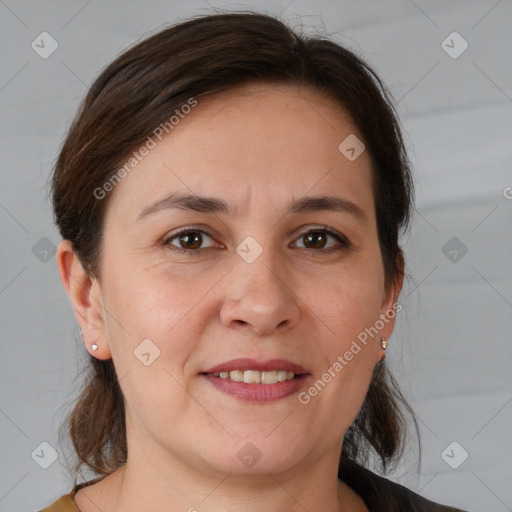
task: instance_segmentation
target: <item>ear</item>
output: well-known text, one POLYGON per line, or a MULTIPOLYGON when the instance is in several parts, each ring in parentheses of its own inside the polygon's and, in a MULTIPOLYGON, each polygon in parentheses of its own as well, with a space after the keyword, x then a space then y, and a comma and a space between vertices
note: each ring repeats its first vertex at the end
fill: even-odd
MULTIPOLYGON (((402 308, 398 306, 397 301, 403 285, 405 263, 401 249, 397 257, 397 271, 394 279, 387 287, 384 292, 383 299, 380 310, 380 319, 384 325, 380 332, 381 338, 389 339, 393 333, 397 312, 402 308)), ((385 349, 379 346, 377 361, 381 361, 385 356, 385 349)))
POLYGON ((107 326, 103 304, 100 285, 97 279, 89 276, 84 270, 78 258, 74 252, 70 240, 64 240, 58 245, 56 257, 60 279, 70 299, 83 335, 86 348, 93 356, 99 359, 111 359, 111 353, 107 333, 107 326), (99 346, 95 351, 91 348, 95 345, 99 346))

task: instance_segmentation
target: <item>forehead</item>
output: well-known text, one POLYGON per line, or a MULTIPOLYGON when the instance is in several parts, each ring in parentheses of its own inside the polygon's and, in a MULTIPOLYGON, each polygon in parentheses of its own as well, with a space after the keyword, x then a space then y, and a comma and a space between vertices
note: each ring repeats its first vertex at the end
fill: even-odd
POLYGON ((110 199, 109 212, 122 214, 126 219, 135 220, 141 209, 174 191, 181 191, 193 194, 223 197, 240 211, 254 201, 263 200, 269 205, 308 194, 340 193, 352 200, 368 204, 372 201, 371 184, 371 159, 365 150, 353 162, 340 152, 339 145, 348 137, 363 138, 341 105, 308 89, 283 85, 249 84, 212 97, 197 99, 197 105, 187 114, 182 116, 171 132, 155 145, 116 186, 110 199))

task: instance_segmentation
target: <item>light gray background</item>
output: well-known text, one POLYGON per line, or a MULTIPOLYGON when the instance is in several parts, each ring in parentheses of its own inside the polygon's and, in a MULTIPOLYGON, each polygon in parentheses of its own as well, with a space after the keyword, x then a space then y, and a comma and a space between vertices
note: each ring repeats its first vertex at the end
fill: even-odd
MULTIPOLYGON (((406 283, 401 301, 405 304, 387 355, 404 392, 419 415, 423 446, 423 463, 419 479, 414 472, 414 453, 410 452, 399 470, 388 476, 431 499, 474 511, 497 512, 512 510, 512 443, 510 438, 512 411, 511 361, 512 294, 511 279, 512 147, 512 5, 510 0, 417 1, 296 0, 291 2, 209 3, 202 1, 74 1, 0 0, 2 51, 0 97, 2 113, 0 145, 2 153, 0 217, 2 233, 0 291, 2 334, 0 416, 0 511, 36 511, 70 490, 71 482, 63 464, 66 447, 58 444, 57 431, 62 417, 80 382, 78 371, 84 352, 68 298, 58 279, 55 258, 43 252, 48 245, 45 236, 56 246, 60 240, 46 195, 46 181, 76 107, 100 70, 122 51, 142 37, 186 16, 211 13, 211 7, 261 9, 281 15, 295 27, 302 25, 330 35, 362 55, 379 72, 397 100, 415 170, 417 190, 417 211, 410 234, 403 239, 411 280, 406 283), (42 59, 30 46, 42 31, 48 31, 60 46, 48 59, 42 59), (42 442, 48 442, 58 451, 59 459, 45 471, 30 456, 42 442), (455 30, 470 44, 467 50, 455 60, 444 51, 440 43, 455 30), (443 247, 454 236, 468 249, 455 263, 443 253, 443 247), (455 470, 440 455, 453 440, 461 446, 449 453, 456 462, 465 449, 470 457, 455 470)), ((457 49, 461 41, 447 42, 457 49)))

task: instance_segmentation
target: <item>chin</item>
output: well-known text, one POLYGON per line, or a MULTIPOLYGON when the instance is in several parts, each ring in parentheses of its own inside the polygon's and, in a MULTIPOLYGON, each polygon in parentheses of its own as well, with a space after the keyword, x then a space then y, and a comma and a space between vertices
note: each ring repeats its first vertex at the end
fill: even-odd
POLYGON ((250 475, 253 477, 257 475, 266 476, 270 473, 276 474, 286 472, 298 465, 306 454, 302 453, 305 448, 289 442, 293 437, 288 436, 271 438, 262 434, 247 435, 241 436, 235 436, 223 449, 219 449, 222 443, 211 442, 205 448, 204 459, 210 467, 219 472, 242 476, 250 475))

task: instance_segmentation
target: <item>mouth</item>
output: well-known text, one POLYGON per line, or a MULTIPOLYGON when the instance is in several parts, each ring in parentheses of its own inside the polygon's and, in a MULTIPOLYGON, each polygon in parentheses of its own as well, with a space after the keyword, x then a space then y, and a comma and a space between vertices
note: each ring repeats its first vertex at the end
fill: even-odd
POLYGON ((258 384, 269 385, 290 380, 301 377, 301 375, 284 370, 256 371, 258 370, 230 370, 232 371, 227 371, 207 373, 202 373, 205 375, 237 382, 243 382, 249 384, 258 384))
POLYGON ((204 377, 220 391, 241 400, 259 403, 277 400, 288 396, 299 391, 311 375, 302 366, 283 359, 277 359, 261 362, 250 359, 235 359, 218 365, 200 373, 204 377))
POLYGON ((205 370, 201 373, 213 374, 214 373, 224 373, 222 374, 229 373, 231 377, 231 371, 242 371, 240 372, 250 371, 262 373, 275 371, 276 372, 282 372, 293 373, 297 375, 307 374, 308 372, 305 368, 298 364, 285 359, 275 359, 264 361, 259 361, 249 358, 237 358, 225 362, 205 370))

